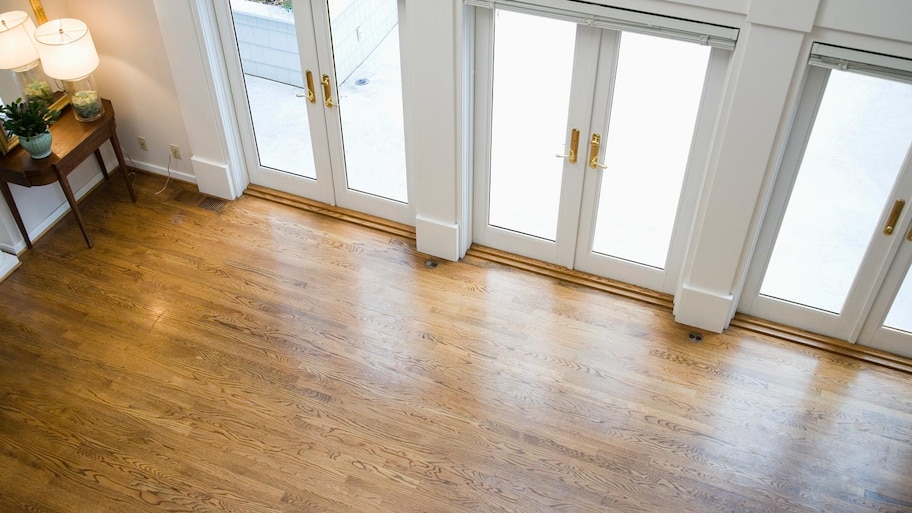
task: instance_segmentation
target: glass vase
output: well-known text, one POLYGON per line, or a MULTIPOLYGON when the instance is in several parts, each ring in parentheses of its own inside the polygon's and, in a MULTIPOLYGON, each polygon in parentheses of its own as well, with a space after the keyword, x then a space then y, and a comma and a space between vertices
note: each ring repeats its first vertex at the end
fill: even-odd
POLYGON ((65 90, 69 96, 71 105, 76 118, 79 121, 86 122, 93 121, 100 118, 104 113, 101 96, 98 94, 92 74, 74 81, 64 81, 65 90))
POLYGON ((49 80, 39 65, 40 61, 36 60, 34 62, 13 70, 24 99, 27 103, 39 101, 49 105, 53 102, 53 93, 49 83, 49 80))

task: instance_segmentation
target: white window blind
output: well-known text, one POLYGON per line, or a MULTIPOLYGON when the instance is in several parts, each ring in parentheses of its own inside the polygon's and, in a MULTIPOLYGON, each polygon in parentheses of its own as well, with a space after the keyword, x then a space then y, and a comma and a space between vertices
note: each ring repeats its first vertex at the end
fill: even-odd
POLYGON ((884 78, 912 82, 912 60, 867 52, 819 43, 813 43, 809 63, 813 65, 832 69, 852 71, 884 78))
POLYGON ((508 10, 545 16, 599 28, 634 32, 687 41, 732 50, 739 34, 738 29, 734 28, 661 16, 652 14, 568 0, 464 0, 467 5, 484 8, 508 10))

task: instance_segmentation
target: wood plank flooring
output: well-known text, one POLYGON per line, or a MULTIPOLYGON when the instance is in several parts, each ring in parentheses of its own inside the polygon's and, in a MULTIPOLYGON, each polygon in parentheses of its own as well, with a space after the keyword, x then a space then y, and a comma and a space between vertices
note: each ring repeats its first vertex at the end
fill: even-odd
POLYGON ((476 258, 429 268, 410 239, 246 195, 216 213, 174 199, 192 186, 172 183, 159 196, 160 177, 137 175, 138 204, 132 206, 122 183, 111 179, 81 205, 96 248, 89 250, 69 215, 22 257, 23 265, 0 285, 0 511, 64 512, 519 512, 912 512, 912 375, 736 328, 694 343, 668 309, 476 258))

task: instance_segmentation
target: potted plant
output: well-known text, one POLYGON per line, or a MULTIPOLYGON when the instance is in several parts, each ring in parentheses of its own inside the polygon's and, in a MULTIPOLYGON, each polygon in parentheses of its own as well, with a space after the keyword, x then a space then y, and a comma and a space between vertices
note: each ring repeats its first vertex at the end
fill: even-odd
POLYGON ((32 101, 25 104, 20 97, 10 104, 0 107, 0 115, 3 127, 8 132, 19 137, 19 144, 35 159, 40 159, 49 156, 51 152, 51 135, 49 128, 60 116, 60 110, 51 110, 48 103, 43 101, 32 101))

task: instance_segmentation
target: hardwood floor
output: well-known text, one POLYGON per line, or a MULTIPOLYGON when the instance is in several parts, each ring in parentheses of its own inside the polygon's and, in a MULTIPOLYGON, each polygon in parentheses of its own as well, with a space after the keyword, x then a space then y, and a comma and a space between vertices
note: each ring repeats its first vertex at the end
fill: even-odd
POLYGON ((83 512, 611 512, 912 511, 912 375, 736 328, 694 343, 666 308, 472 257, 428 268, 407 234, 394 235, 246 195, 217 213, 189 204, 191 186, 172 183, 160 196, 161 178, 139 174, 136 181, 138 205, 131 205, 123 184, 111 179, 81 204, 95 247, 89 250, 69 215, 22 258, 24 264, 0 285, 0 511, 83 512))

